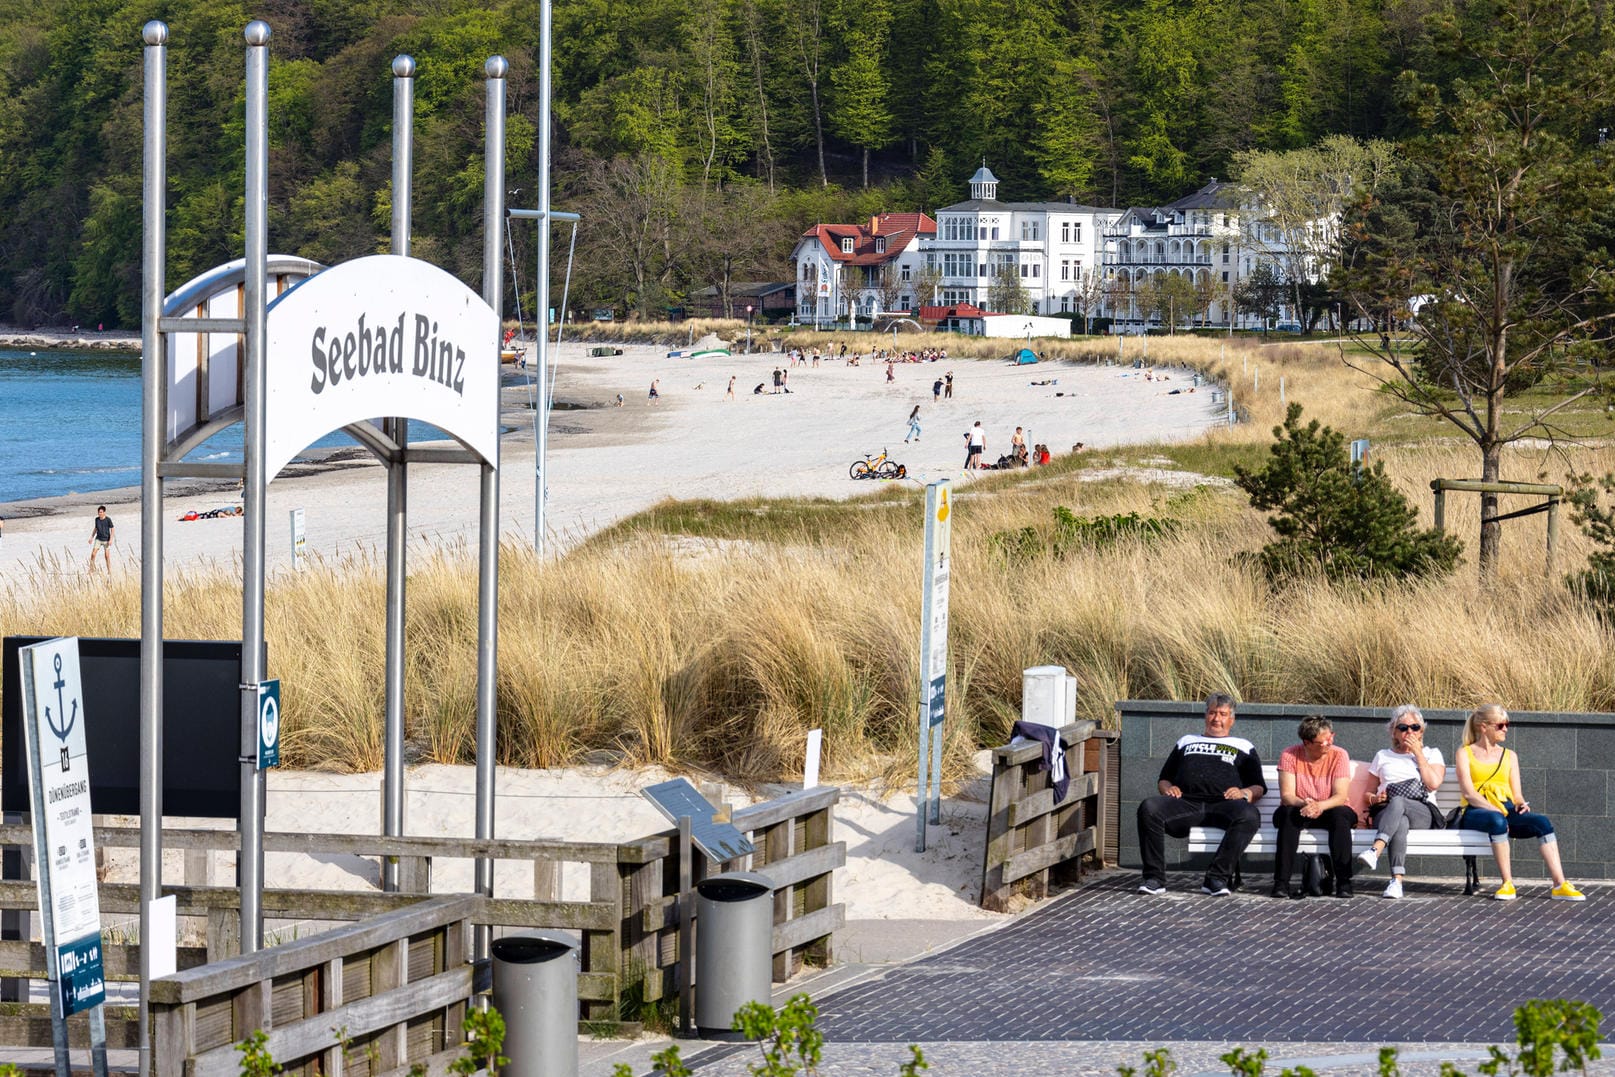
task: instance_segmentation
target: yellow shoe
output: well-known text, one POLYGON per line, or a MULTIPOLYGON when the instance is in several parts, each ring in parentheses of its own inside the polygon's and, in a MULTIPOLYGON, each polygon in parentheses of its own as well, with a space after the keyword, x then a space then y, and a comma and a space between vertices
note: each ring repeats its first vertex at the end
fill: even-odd
POLYGON ((1556 887, 1551 892, 1552 900, 1571 901, 1585 901, 1585 895, 1568 882, 1556 887))
POLYGON ((1508 901, 1516 900, 1517 896, 1516 888, 1512 882, 1505 882, 1500 888, 1496 890, 1492 896, 1495 900, 1508 901))

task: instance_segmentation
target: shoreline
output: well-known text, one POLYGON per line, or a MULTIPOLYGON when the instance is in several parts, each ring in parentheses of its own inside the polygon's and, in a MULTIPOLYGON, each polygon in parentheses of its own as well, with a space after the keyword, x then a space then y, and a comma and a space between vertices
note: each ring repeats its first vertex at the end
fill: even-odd
POLYGON ((144 344, 140 333, 126 330, 98 331, 38 329, 26 330, 12 326, 0 325, 0 347, 16 350, 130 350, 138 352, 144 344))

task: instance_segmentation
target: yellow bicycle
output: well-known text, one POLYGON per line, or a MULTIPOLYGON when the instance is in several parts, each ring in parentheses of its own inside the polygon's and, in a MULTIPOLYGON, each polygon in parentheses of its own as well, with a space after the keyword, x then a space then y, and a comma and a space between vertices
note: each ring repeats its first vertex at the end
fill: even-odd
POLYGON ((852 463, 849 470, 850 478, 855 479, 894 479, 906 477, 906 467, 891 460, 888 450, 884 449, 877 457, 866 453, 863 458, 852 463))

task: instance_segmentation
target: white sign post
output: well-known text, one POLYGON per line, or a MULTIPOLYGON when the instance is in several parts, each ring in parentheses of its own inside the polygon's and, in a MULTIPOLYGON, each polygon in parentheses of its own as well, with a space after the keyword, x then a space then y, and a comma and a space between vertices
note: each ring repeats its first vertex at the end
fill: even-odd
POLYGON ((925 566, 923 585, 921 650, 918 716, 918 770, 916 828, 916 852, 926 851, 927 821, 940 822, 940 772, 942 764, 947 656, 949 582, 951 566, 951 487, 948 480, 939 480, 926 487, 925 566))
POLYGON ((77 638, 63 638, 19 649, 23 693, 24 725, 29 760, 40 905, 51 988, 53 1038, 57 1077, 67 1077, 70 1070, 66 1016, 89 1009, 93 1069, 97 1077, 107 1075, 103 1004, 105 996, 91 804, 77 638))
POLYGON ((300 507, 291 510, 290 515, 292 562, 294 569, 302 569, 306 554, 305 510, 300 507))

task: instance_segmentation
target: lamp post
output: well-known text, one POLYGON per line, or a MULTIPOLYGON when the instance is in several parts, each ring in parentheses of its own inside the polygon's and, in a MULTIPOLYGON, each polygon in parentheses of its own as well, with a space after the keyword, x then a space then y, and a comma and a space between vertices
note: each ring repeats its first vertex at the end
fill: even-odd
POLYGON ((747 331, 746 350, 748 354, 752 351, 751 337, 751 324, 754 307, 753 305, 748 304, 746 308, 747 316, 747 331))

